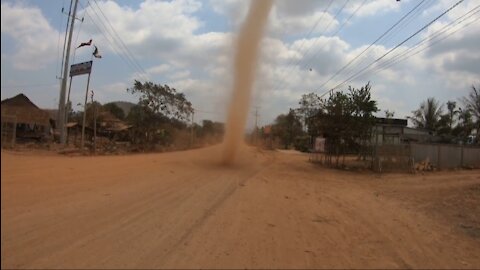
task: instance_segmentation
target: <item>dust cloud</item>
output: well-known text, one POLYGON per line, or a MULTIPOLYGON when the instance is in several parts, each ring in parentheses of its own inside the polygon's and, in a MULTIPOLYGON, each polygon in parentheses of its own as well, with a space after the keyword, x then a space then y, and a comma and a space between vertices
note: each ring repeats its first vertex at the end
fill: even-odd
POLYGON ((230 164, 234 162, 238 149, 242 142, 243 137, 250 104, 251 93, 254 81, 255 69, 259 52, 259 46, 272 4, 272 0, 263 0, 259 1, 252 0, 250 6, 248 14, 239 34, 236 46, 236 53, 234 63, 234 80, 233 91, 227 119, 222 162, 225 164, 230 164))

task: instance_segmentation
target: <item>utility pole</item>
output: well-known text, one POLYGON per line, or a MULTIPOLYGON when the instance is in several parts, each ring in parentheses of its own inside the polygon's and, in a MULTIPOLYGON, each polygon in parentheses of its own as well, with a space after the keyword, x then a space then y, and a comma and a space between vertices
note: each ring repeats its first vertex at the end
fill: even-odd
POLYGON ((73 13, 71 17, 71 24, 68 39, 63 70, 63 74, 60 92, 59 104, 58 121, 58 127, 60 131, 60 143, 64 146, 66 142, 66 130, 65 119, 66 113, 65 106, 66 94, 66 90, 68 74, 69 61, 70 51, 76 14, 78 4, 78 0, 75 0, 74 6, 73 13))

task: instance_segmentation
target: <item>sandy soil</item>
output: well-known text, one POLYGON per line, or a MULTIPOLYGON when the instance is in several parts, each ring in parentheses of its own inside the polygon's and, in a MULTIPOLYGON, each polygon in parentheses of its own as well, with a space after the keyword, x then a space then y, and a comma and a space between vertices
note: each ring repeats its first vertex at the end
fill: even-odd
POLYGON ((384 175, 336 171, 309 164, 305 156, 290 152, 264 152, 244 147, 238 164, 232 168, 218 165, 221 152, 219 146, 205 149, 174 153, 105 157, 68 157, 55 155, 1 152, 1 268, 480 268, 480 171, 445 172, 415 175, 402 174, 384 175))

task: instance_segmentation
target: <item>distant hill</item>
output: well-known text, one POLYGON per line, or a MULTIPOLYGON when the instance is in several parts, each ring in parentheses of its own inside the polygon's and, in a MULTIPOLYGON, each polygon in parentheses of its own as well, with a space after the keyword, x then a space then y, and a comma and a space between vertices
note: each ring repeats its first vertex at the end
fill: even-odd
POLYGON ((132 107, 137 105, 131 102, 123 101, 116 101, 114 102, 109 102, 115 104, 119 107, 124 111, 125 116, 129 116, 128 115, 132 107))

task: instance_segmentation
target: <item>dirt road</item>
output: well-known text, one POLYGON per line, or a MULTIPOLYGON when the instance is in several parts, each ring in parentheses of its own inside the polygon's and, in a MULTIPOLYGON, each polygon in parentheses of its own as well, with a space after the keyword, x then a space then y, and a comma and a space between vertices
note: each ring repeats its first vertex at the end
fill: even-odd
POLYGON ((264 152, 246 148, 242 150, 240 161, 235 167, 218 166, 220 148, 211 148, 175 153, 104 157, 77 157, 1 152, 1 244, 2 268, 374 268, 480 268, 480 171, 472 171, 411 175, 376 176, 368 173, 343 172, 318 167, 308 163, 306 157, 296 153, 264 152))

